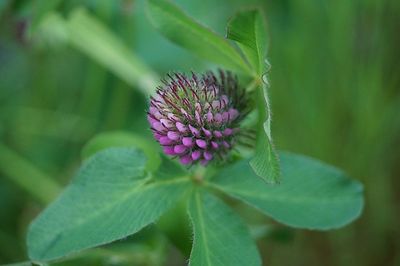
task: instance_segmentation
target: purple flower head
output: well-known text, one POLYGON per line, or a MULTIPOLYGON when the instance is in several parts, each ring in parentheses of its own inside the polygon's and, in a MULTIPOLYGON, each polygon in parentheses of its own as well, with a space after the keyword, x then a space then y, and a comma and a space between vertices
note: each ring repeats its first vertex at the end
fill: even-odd
POLYGON ((148 119, 155 138, 163 147, 164 152, 168 155, 179 157, 182 164, 192 164, 200 162, 204 165, 217 158, 224 159, 234 145, 236 136, 239 131, 239 124, 245 115, 247 107, 247 100, 244 90, 239 88, 237 79, 229 72, 219 71, 219 77, 212 72, 208 72, 200 77, 193 74, 189 76, 179 73, 168 75, 168 80, 162 80, 165 85, 158 87, 155 97, 151 97, 148 119))

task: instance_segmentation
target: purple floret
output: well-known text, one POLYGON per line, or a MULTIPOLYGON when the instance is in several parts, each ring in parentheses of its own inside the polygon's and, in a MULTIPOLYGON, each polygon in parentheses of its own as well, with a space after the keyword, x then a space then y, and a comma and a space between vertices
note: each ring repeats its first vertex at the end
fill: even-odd
POLYGON ((244 90, 239 88, 237 79, 229 72, 219 71, 218 77, 211 71, 199 77, 192 73, 190 77, 180 73, 168 76, 168 80, 163 80, 164 85, 157 88, 157 94, 151 98, 148 119, 155 138, 163 146, 164 154, 179 157, 182 164, 194 164, 199 162, 204 165, 217 158, 224 159, 235 144, 235 138, 239 130, 239 124, 245 115, 246 104, 247 100, 244 90))

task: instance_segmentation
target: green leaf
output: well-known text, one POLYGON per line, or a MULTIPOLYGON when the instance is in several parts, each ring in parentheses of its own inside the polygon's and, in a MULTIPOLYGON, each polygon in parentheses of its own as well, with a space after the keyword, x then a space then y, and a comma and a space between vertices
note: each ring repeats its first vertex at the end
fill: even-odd
POLYGON ((109 132, 101 133, 92 138, 84 147, 82 150, 82 157, 85 159, 91 156, 101 150, 111 147, 131 147, 138 148, 143 151, 148 159, 147 162, 146 167, 149 171, 153 171, 157 169, 161 162, 159 151, 159 145, 156 144, 156 142, 147 139, 139 135, 127 132, 119 131, 115 131, 113 132, 109 132))
POLYGON ((250 63, 257 72, 257 73, 261 75, 263 70, 263 66, 267 50, 268 37, 267 34, 266 23, 264 15, 258 8, 254 10, 250 10, 238 13, 228 22, 227 33, 227 37, 232 40, 236 41, 250 63))
POLYGON ((282 153, 280 157, 282 169, 282 183, 278 186, 269 185, 255 176, 245 160, 223 170, 212 180, 214 186, 232 196, 244 201, 280 222, 294 227, 324 230, 341 227, 351 222, 360 215, 363 205, 363 187, 359 182, 352 180, 340 170, 314 159, 304 156, 287 153, 282 153))
POLYGON ((158 180, 165 180, 178 177, 188 176, 188 171, 183 168, 182 167, 182 166, 170 158, 167 157, 163 155, 161 155, 161 162, 159 166, 155 172, 153 173, 153 177, 158 180))
POLYGON ((46 261, 59 258, 81 250, 110 242, 131 235, 154 221, 181 198, 186 190, 186 179, 176 179, 163 182, 147 183, 144 154, 137 150, 129 148, 111 148, 100 152, 88 159, 81 168, 76 177, 56 201, 51 204, 30 226, 27 239, 29 257, 35 261, 46 261))
POLYGON ((35 32, 38 26, 46 15, 50 13, 59 6, 62 2, 62 0, 54 0, 50 1, 46 0, 38 0, 32 5, 33 9, 33 17, 31 25, 29 31, 31 33, 35 32))
POLYGON ((31 262, 27 261, 26 262, 22 262, 9 264, 2 264, 2 266, 32 266, 33 264, 31 262))
POLYGON ((224 265, 234 266, 253 265, 261 265, 261 260, 254 242, 251 238, 248 228, 244 225, 239 217, 226 205, 216 197, 204 191, 196 191, 189 202, 188 209, 189 215, 192 221, 194 233, 194 241, 189 265, 195 266, 199 265, 203 266, 224 265))
POLYGON ((197 22, 187 15, 178 7, 169 1, 167 0, 148 0, 147 11, 149 18, 156 29, 167 38, 173 42, 189 50, 200 57, 231 69, 238 70, 247 73, 251 73, 250 69, 239 53, 235 49, 232 45, 231 45, 223 38, 197 22))
POLYGON ((260 117, 261 121, 265 120, 263 131, 258 136, 256 153, 250 164, 256 174, 269 183, 277 183, 280 179, 280 168, 278 158, 273 144, 270 127, 271 127, 271 112, 269 104, 269 100, 267 91, 268 87, 267 79, 263 83, 262 76, 267 70, 266 60, 268 35, 267 35, 266 22, 263 13, 258 9, 238 13, 229 21, 227 31, 227 37, 237 42, 242 51, 260 77, 258 82, 262 85, 263 93, 263 97, 260 96, 258 102, 260 117))
POLYGON ((131 85, 136 86, 145 94, 152 94, 156 87, 158 79, 156 74, 145 64, 116 36, 106 28, 106 26, 83 10, 79 9, 74 11, 70 16, 67 26, 70 34, 70 41, 74 47, 78 49, 111 71, 116 75, 131 85))
POLYGON ((255 155, 250 161, 249 163, 255 173, 265 181, 265 182, 273 184, 280 182, 281 178, 280 166, 277 154, 273 145, 271 141, 267 135, 264 130, 263 130, 258 137, 258 141, 255 155))

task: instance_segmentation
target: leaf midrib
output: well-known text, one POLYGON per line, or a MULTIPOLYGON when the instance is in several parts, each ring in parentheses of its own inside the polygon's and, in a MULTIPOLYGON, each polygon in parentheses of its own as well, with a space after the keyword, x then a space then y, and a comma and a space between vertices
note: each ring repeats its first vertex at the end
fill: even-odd
MULTIPOLYGON (((85 216, 89 218, 82 220, 78 222, 70 224, 70 226, 64 227, 62 231, 58 231, 54 234, 56 238, 60 236, 61 233, 69 230, 74 227, 79 227, 84 224, 103 214, 103 213, 107 213, 108 210, 113 208, 115 206, 127 200, 133 195, 136 193, 141 192, 140 189, 144 187, 145 188, 141 191, 145 191, 151 188, 158 186, 168 185, 176 183, 180 183, 189 180, 185 177, 183 178, 179 178, 173 179, 166 181, 157 182, 150 184, 146 183, 147 179, 140 185, 136 188, 131 191, 128 192, 120 197, 119 200, 107 205, 100 210, 100 211, 95 213, 92 215, 85 216)), ((41 257, 45 257, 46 255, 49 251, 49 249, 46 249, 43 253, 42 251, 41 257)), ((54 238, 51 238, 49 242, 53 242, 54 238)), ((55 244, 54 242, 53 245, 55 244)))
POLYGON ((337 203, 346 202, 355 199, 355 195, 350 196, 346 197, 331 197, 327 199, 319 199, 308 197, 296 197, 298 198, 280 197, 263 194, 260 197, 260 194, 256 195, 248 191, 240 191, 222 186, 218 185, 214 183, 208 183, 213 187, 219 190, 235 197, 245 196, 258 199, 278 202, 285 203, 297 203, 299 204, 303 203, 307 204, 316 202, 326 204, 331 204, 332 202, 337 203))
POLYGON ((207 243, 207 239, 206 234, 204 228, 205 230, 204 218, 202 212, 202 205, 200 199, 200 195, 198 192, 195 197, 196 204, 197 208, 197 212, 199 219, 200 226, 204 229, 202 231, 201 229, 201 233, 203 240, 203 245, 205 252, 208 265, 212 265, 211 263, 211 259, 209 255, 210 253, 207 243))

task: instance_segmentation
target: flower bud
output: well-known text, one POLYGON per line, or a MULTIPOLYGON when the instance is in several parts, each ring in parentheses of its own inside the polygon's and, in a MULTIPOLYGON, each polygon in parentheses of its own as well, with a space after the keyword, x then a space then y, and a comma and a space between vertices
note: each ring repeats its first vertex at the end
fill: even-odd
POLYGON ((164 152, 168 155, 179 157, 182 164, 194 164, 199 162, 205 166, 212 160, 225 158, 234 146, 236 134, 240 131, 239 124, 245 115, 247 106, 247 100, 244 90, 239 87, 237 79, 229 72, 219 71, 218 77, 212 72, 208 72, 200 77, 194 74, 189 76, 179 73, 168 75, 168 80, 163 80, 164 85, 157 88, 156 96, 151 97, 148 119, 155 138, 163 147, 164 152))

